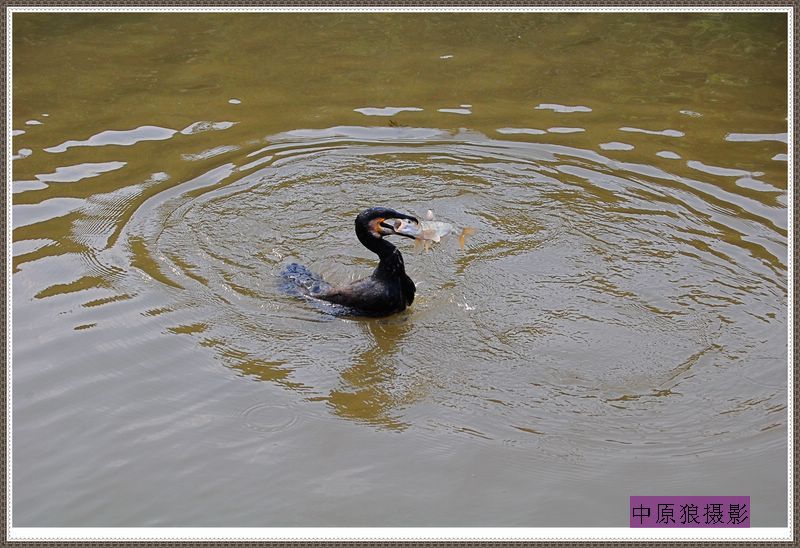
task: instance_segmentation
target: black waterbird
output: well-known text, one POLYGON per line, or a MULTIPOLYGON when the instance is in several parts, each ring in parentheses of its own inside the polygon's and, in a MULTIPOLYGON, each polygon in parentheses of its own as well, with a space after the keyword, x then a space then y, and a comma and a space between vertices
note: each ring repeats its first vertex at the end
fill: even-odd
POLYGON ((415 217, 384 207, 373 207, 360 212, 355 219, 355 230, 358 240, 368 249, 379 256, 379 264, 370 276, 344 286, 333 286, 306 267, 297 263, 288 264, 282 273, 289 286, 304 295, 339 305, 344 308, 344 313, 357 315, 384 316, 402 311, 412 304, 415 294, 415 284, 406 273, 402 255, 398 248, 387 240, 383 236, 398 235, 410 238, 417 238, 421 232, 419 221, 415 217))

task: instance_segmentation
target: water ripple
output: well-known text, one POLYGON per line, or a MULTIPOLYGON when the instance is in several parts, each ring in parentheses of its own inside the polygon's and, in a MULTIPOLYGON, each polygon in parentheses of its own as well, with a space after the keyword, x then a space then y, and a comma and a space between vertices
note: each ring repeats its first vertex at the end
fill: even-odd
POLYGON ((354 109, 355 112, 358 112, 367 116, 392 116, 402 112, 419 112, 424 110, 417 107, 364 107, 354 109))
POLYGON ((154 126, 141 126, 131 130, 107 130, 92 136, 85 140, 70 140, 56 146, 43 149, 47 152, 56 153, 62 153, 73 147, 95 147, 115 145, 128 146, 144 141, 161 140, 169 139, 178 131, 170 129, 154 126))
POLYGON ((555 104, 543 103, 534 108, 541 110, 551 110, 555 112, 561 113, 584 112, 590 112, 593 110, 591 108, 584 106, 570 106, 555 104))
MULTIPOLYGON (((783 208, 733 190, 780 193, 753 171, 724 168, 694 159, 687 164, 702 175, 692 179, 651 165, 615 160, 595 151, 563 145, 492 139, 473 131, 449 132, 432 128, 342 126, 288 131, 255 143, 207 149, 227 153, 230 161, 176 182, 162 172, 145 182, 83 199, 57 198, 15 206, 16 227, 76 213, 70 223, 92 274, 35 294, 37 301, 75 294, 80 312, 69 330, 101 333, 105 324, 99 311, 147 302, 137 315, 160 322, 159 334, 194 341, 235 374, 271 383, 321 403, 334 415, 385 429, 440 428, 484 443, 533 444, 554 432, 569 433, 573 441, 551 450, 574 456, 588 448, 623 442, 642 454, 676 450, 668 441, 680 431, 694 454, 707 446, 686 410, 694 406, 723 364, 749 362, 764 342, 749 335, 784 317, 778 303, 787 291, 783 208), (476 230, 463 247, 448 239, 429 252, 401 242, 409 273, 419 286, 413 308, 395 319, 370 321, 337 320, 278 291, 277 273, 286 262, 299 259, 337 284, 368 273, 375 261, 352 237, 352 217, 375 201, 379 202, 419 215, 431 208, 441 220, 476 230), (614 414, 634 419, 657 410, 649 430, 638 427, 596 435, 614 414), (417 405, 436 405, 435 421, 416 421, 417 405), (718 185, 703 176, 736 178, 732 189, 718 185), (443 370, 451 354, 460 356, 457 370, 443 370)), ((270 435, 296 427, 297 414, 263 402, 243 412, 244 426, 270 435)), ((23 238, 15 252, 22 262, 53 249, 48 239, 23 238)), ((708 422, 715 430, 748 434, 716 405, 708 422)), ((118 165, 111 162, 68 167, 54 172, 64 180, 118 165)), ((499 128, 500 135, 543 134, 535 130, 499 128)), ((599 148, 628 151, 634 146, 610 141, 599 148)), ((219 128, 202 122, 187 133, 219 128)))

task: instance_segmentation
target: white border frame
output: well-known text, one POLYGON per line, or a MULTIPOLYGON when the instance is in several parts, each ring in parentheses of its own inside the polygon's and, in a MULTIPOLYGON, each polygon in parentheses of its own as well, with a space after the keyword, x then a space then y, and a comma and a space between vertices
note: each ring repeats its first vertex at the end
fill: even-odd
POLYGON ((794 267, 793 263, 794 147, 794 7, 756 6, 738 7, 637 7, 633 6, 589 7, 398 7, 123 7, 114 6, 70 7, 7 7, 5 15, 7 56, 6 81, 7 106, 6 125, 6 285, 7 289, 6 362, 6 420, 7 505, 6 528, 8 541, 55 541, 82 540, 105 541, 128 540, 195 541, 226 540, 303 540, 308 541, 335 540, 394 541, 398 540, 485 541, 527 540, 574 541, 616 541, 627 540, 654 541, 677 540, 688 541, 757 540, 794 541, 793 460, 793 387, 794 267), (602 528, 538 528, 530 527, 508 528, 370 527, 364 528, 117 528, 13 528, 12 484, 12 335, 11 217, 12 145, 11 135, 13 106, 12 87, 12 21, 14 13, 78 13, 82 12, 219 13, 246 12, 319 13, 357 13, 364 12, 409 13, 475 12, 482 13, 590 13, 594 12, 615 13, 634 12, 681 13, 786 13, 788 17, 787 46, 788 87, 787 91, 788 199, 787 203, 788 239, 788 362, 787 366, 788 460, 787 527, 769 528, 698 529, 602 528))

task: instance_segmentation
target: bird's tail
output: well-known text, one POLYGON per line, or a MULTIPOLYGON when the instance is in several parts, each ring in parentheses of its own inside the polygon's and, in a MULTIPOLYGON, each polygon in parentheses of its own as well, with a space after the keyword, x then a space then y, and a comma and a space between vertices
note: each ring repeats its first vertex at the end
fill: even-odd
POLYGON ((318 274, 312 271, 306 266, 296 263, 289 263, 281 272, 281 276, 284 281, 281 287, 286 293, 296 295, 308 295, 312 296, 331 288, 331 285, 327 282, 318 274))

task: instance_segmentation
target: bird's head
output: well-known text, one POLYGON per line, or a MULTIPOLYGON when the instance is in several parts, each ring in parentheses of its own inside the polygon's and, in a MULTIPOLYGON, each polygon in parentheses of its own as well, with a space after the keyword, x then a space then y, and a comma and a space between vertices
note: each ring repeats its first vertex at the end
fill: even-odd
POLYGON ((398 235, 410 238, 416 238, 421 232, 419 221, 414 217, 389 208, 381 207, 374 207, 365 210, 358 214, 355 221, 356 231, 375 238, 380 238, 391 235, 398 235))

